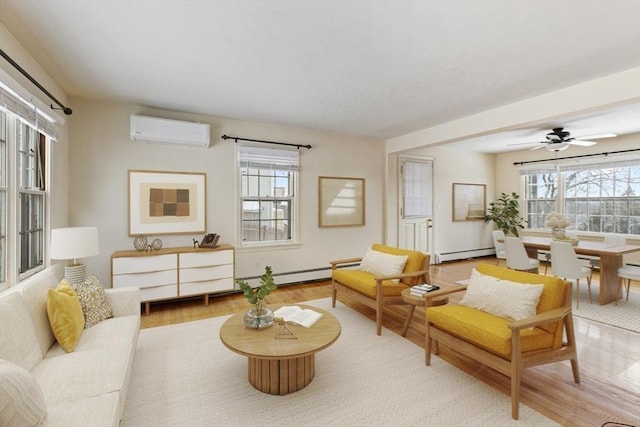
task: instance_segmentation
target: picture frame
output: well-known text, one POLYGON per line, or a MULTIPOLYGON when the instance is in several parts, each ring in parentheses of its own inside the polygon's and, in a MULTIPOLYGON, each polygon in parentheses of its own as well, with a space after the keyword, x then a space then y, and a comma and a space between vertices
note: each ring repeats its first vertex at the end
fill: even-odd
POLYGON ((204 233, 206 229, 206 173, 133 170, 128 170, 128 192, 129 236, 143 235, 196 234, 204 233))
POLYGON ((319 206, 318 223, 320 228, 339 227, 353 227, 365 225, 365 178, 359 178, 318 176, 318 202, 319 206))
POLYGON ((486 215, 486 184, 453 183, 452 190, 452 221, 470 221, 483 220, 486 215))

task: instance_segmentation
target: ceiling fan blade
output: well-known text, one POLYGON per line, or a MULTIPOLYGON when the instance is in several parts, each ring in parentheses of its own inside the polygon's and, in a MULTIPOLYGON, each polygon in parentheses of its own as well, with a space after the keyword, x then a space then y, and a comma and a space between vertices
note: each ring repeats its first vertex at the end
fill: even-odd
POLYGON ((580 140, 584 140, 601 139, 608 138, 617 137, 617 134, 613 133, 606 133, 602 134, 598 134, 581 136, 576 138, 576 139, 580 140))
POLYGON ((570 141, 565 141, 569 143, 569 144, 581 146, 592 146, 597 144, 598 143, 594 141, 578 140, 568 140, 570 141))
POLYGON ((543 144, 536 146, 529 149, 531 151, 537 150, 542 148, 546 146, 548 144, 541 145, 543 144))
POLYGON ((544 141, 536 141, 534 142, 529 142, 517 143, 507 144, 507 146, 515 146, 524 145, 541 144, 546 144, 546 142, 544 141))

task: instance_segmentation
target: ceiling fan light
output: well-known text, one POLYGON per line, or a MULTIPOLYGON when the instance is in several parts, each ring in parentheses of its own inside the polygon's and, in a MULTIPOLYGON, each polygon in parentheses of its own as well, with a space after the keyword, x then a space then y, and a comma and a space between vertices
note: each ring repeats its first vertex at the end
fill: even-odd
POLYGON ((566 150, 569 146, 570 144, 566 142, 561 142, 557 143, 551 143, 546 145, 546 148, 548 151, 555 152, 566 150))

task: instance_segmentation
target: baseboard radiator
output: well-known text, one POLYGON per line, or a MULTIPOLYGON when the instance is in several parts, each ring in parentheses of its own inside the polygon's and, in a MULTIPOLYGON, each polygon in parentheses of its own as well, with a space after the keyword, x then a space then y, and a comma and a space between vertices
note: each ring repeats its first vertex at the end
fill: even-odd
POLYGON ((495 255, 495 248, 487 248, 477 249, 458 251, 438 253, 435 254, 433 262, 435 264, 439 264, 443 262, 450 261, 459 260, 478 257, 489 256, 495 255))
MULTIPOLYGON (((273 272, 274 281, 279 286, 326 280, 331 280, 331 267, 325 267, 285 272, 273 272)), ((238 280, 244 280, 252 286, 258 286, 260 281, 260 276, 250 276, 252 277, 236 278, 238 280)))

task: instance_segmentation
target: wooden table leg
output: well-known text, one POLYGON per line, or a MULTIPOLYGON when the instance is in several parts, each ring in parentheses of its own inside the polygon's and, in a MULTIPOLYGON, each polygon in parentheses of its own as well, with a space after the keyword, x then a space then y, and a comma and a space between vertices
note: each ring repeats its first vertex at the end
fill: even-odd
POLYGON ((413 315, 415 309, 415 305, 411 304, 409 310, 409 312, 406 318, 403 328, 401 336, 406 336, 407 331, 413 315))
POLYGON ((610 255, 600 255, 600 281, 599 302, 600 306, 617 300, 620 286, 620 279, 617 274, 618 270, 622 265, 622 256, 610 255))

